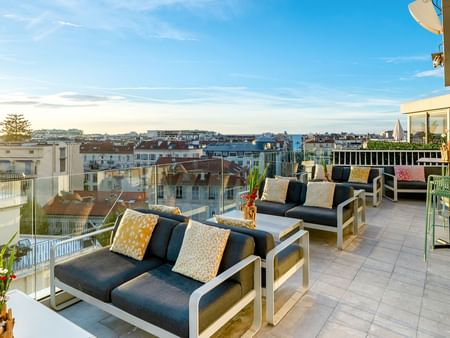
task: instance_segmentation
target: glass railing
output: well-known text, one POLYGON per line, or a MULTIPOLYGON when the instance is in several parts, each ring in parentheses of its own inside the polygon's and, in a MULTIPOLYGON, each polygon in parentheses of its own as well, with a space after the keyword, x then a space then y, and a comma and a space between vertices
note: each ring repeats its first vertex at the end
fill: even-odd
MULTIPOLYGON (((281 176, 293 176, 300 171, 300 166, 303 159, 302 154, 290 152, 266 152, 249 164, 229 161, 225 158, 216 158, 193 161, 182 161, 163 163, 154 166, 92 172, 76 175, 67 175, 16 181, 0 182, 0 246, 5 243, 12 234, 17 233, 18 254, 15 267, 17 277, 12 287, 17 288, 37 298, 45 297, 49 292, 49 264, 51 247, 63 240, 113 225, 116 217, 127 208, 145 208, 150 204, 161 204, 179 207, 184 215, 202 221, 221 213, 240 207, 239 194, 246 189, 246 178, 251 167, 255 165, 262 167, 268 166, 268 177, 281 176)), ((57 260, 67 259, 109 245, 110 233, 60 245, 56 251, 57 260)))

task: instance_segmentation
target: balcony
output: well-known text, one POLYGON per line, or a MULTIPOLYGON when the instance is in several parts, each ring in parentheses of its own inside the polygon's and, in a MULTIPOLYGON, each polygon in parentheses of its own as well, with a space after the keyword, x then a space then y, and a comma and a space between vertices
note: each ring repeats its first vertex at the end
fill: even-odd
MULTIPOLYGON (((381 207, 373 208, 367 202, 367 225, 362 228, 358 236, 342 251, 336 250, 336 235, 310 229, 311 274, 310 289, 276 327, 264 324, 257 337, 301 337, 327 336, 360 337, 415 336, 438 337, 450 336, 450 325, 447 320, 450 313, 450 250, 434 250, 426 263, 423 258, 425 204, 423 200, 402 200, 396 204, 384 198, 381 207)), ((96 190, 89 190, 84 175, 30 180, 19 189, 22 202, 18 227, 21 240, 29 240, 30 248, 16 264, 18 278, 13 285, 38 299, 45 299, 48 294, 49 278, 49 248, 55 243, 70 237, 107 226, 127 207, 145 207, 147 203, 178 205, 186 215, 198 220, 205 220, 214 214, 237 208, 239 191, 244 190, 246 170, 222 159, 199 160, 125 170, 115 170, 93 173, 97 178, 96 190), (210 198, 211 187, 215 189, 214 199, 210 198), (34 218, 31 212, 33 203, 35 208, 34 218)), ((78 302, 59 313, 97 337, 150 337, 152 336, 84 302, 78 302)), ((62 246, 56 255, 61 260, 101 248, 106 242, 101 237, 92 240, 75 242, 69 246, 62 246)), ((270 175, 292 175, 300 159, 294 153, 279 157, 268 157, 270 175)), ((249 307, 223 327, 216 336, 237 337, 245 331, 251 321, 252 312, 249 307)), ((276 293, 276 307, 281 305, 289 296, 302 276, 298 273, 276 293)))

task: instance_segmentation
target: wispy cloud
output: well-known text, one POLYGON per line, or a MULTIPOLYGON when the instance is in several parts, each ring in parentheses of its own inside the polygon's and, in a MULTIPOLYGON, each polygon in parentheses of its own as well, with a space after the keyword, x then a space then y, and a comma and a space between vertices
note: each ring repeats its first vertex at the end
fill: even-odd
POLYGON ((431 56, 427 55, 414 55, 412 56, 400 56, 386 57, 382 57, 381 60, 387 63, 397 64, 404 63, 417 62, 430 61, 431 63, 431 56))
POLYGON ((58 24, 64 26, 72 27, 77 28, 81 28, 84 26, 70 22, 59 20, 55 22, 58 24))
POLYGON ((436 68, 436 69, 424 71, 417 72, 414 76, 416 78, 431 78, 435 77, 436 78, 440 78, 444 76, 443 69, 444 68, 436 68))

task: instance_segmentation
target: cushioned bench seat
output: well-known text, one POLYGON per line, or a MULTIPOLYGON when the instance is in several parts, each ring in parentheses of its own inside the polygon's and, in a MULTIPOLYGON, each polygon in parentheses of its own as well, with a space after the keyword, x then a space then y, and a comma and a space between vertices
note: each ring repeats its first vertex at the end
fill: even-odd
MULTIPOLYGON (((189 327, 189 298, 194 291, 204 284, 174 272, 171 265, 164 264, 116 288, 112 294, 112 303, 119 308, 155 325, 182 337, 188 337, 189 327)), ((234 281, 226 281, 203 297, 200 302, 200 331, 206 328, 223 314, 243 296, 240 284, 234 281)))
POLYGON ((297 205, 296 203, 289 203, 282 204, 273 202, 257 200, 256 202, 257 212, 267 214, 278 216, 285 216, 286 212, 297 205))
POLYGON ((111 291, 118 286, 132 279, 149 270, 157 267, 163 264, 163 260, 153 257, 138 261, 128 257, 109 251, 109 248, 103 248, 97 251, 68 261, 55 266, 55 276, 64 283, 104 302, 111 302, 111 291))
POLYGON ((390 166, 384 168, 384 177, 385 195, 394 201, 398 201, 398 195, 401 194, 410 193, 414 194, 421 193, 425 194, 427 191, 427 180, 429 175, 442 175, 442 168, 439 166, 427 167, 423 167, 424 173, 424 177, 425 181, 409 181, 399 180, 395 175, 395 167, 390 166))
MULTIPOLYGON (((337 227, 337 208, 329 209, 305 206, 297 206, 287 211, 286 214, 287 217, 296 218, 302 219, 305 223, 310 223, 330 226, 337 227)), ((353 215, 353 210, 350 208, 343 208, 343 221, 344 223, 349 220, 353 215)))

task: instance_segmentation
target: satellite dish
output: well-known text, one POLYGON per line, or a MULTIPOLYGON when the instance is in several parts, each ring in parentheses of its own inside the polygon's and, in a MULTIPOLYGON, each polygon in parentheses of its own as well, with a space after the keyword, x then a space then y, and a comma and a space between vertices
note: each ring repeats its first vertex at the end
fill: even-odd
POLYGON ((443 27, 441 22, 437 14, 434 6, 431 0, 417 0, 411 3, 410 3, 408 7, 411 15, 420 25, 431 32, 439 35, 443 33, 443 27))

